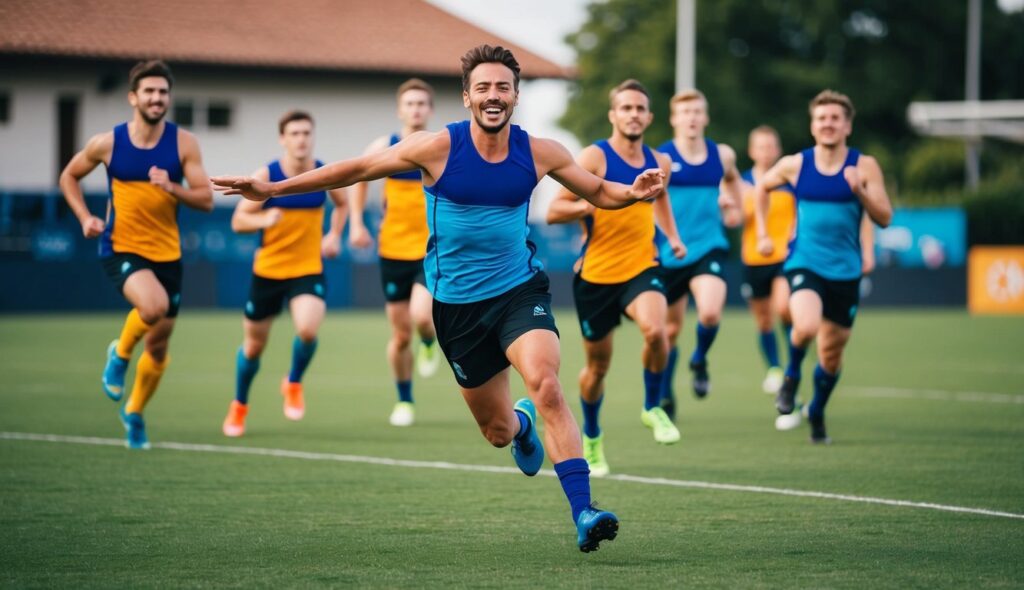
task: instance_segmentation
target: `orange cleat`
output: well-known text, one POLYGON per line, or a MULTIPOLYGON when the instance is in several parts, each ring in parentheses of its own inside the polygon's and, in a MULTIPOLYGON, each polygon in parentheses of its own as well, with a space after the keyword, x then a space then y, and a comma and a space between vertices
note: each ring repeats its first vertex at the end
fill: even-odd
POLYGON ((248 406, 233 399, 230 405, 228 414, 223 423, 222 428, 223 434, 228 437, 240 437, 244 434, 245 428, 245 421, 248 410, 248 406))
POLYGON ((305 412, 305 408, 303 396, 303 387, 301 383, 291 383, 286 376, 282 381, 281 388, 281 392, 284 398, 284 404, 283 408, 286 418, 297 421, 302 419, 305 412))

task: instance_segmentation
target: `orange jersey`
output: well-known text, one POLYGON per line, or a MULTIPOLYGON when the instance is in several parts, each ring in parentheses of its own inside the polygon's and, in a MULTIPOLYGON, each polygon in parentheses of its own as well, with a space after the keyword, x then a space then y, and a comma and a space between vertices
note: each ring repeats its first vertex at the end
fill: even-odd
POLYGON ((586 241, 580 259, 580 276, 587 282, 598 284, 613 284, 625 282, 647 269, 657 265, 657 251, 654 240, 655 232, 653 204, 649 202, 640 202, 622 209, 614 210, 597 209, 584 220, 585 237, 586 241))
POLYGON ((775 249, 771 256, 763 256, 758 252, 756 228, 754 220, 754 199, 753 190, 744 195, 744 210, 745 222, 742 233, 742 249, 741 254, 743 263, 749 266, 757 266, 773 264, 784 261, 788 255, 790 241, 793 235, 796 221, 796 210, 795 197, 788 185, 769 191, 769 209, 766 221, 767 231, 775 249))
POLYGON ((156 146, 149 149, 139 149, 131 143, 126 122, 114 128, 114 142, 110 163, 107 167, 110 190, 106 227, 100 241, 100 256, 109 256, 115 253, 133 253, 155 262, 168 262, 180 259, 181 255, 179 228, 177 223, 178 201, 174 196, 149 181, 149 169, 154 166, 166 170, 171 181, 181 184, 183 175, 177 144, 177 128, 171 123, 165 123, 165 129, 156 146))
POLYGON ((429 234, 426 213, 426 201, 422 184, 417 175, 417 179, 389 177, 385 179, 383 190, 383 217, 380 229, 378 254, 384 258, 399 260, 418 260, 425 257, 429 234))
MULTIPOLYGON (((278 208, 282 215, 276 224, 262 231, 262 242, 254 257, 253 273, 260 277, 279 280, 323 273, 323 263, 321 253, 321 243, 324 221, 324 206, 327 196, 326 191, 312 192, 270 199, 264 203, 263 209, 278 208)), ((271 182, 281 181, 287 178, 281 168, 280 161, 274 161, 267 166, 271 182)), ((315 167, 322 167, 322 162, 316 160, 315 167)))

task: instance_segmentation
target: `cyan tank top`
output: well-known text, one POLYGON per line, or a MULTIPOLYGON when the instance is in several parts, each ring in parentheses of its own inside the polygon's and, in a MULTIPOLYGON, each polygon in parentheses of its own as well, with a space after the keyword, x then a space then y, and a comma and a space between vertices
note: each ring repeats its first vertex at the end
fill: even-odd
POLYGON ((680 237, 687 248, 687 255, 682 259, 677 259, 672 253, 671 246, 659 231, 658 237, 661 265, 670 268, 677 268, 693 264, 714 249, 728 249, 729 245, 725 234, 718 202, 720 191, 720 183, 724 175, 724 169, 720 159, 717 144, 711 140, 705 138, 707 157, 703 163, 695 165, 686 162, 671 140, 658 147, 659 151, 668 154, 672 160, 672 172, 669 182, 668 191, 676 224, 680 237))

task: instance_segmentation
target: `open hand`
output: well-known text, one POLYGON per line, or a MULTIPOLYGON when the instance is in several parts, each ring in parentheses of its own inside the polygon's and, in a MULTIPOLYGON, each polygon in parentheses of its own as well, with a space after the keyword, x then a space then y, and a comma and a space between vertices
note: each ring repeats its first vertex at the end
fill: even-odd
POLYGON ((272 183, 258 180, 252 177, 234 176, 219 176, 210 179, 214 189, 227 195, 240 195, 249 200, 260 202, 265 201, 271 196, 270 192, 272 183))
POLYGON ((655 198, 664 188, 665 173, 659 169, 648 169, 637 176, 630 190, 630 194, 634 199, 640 201, 655 198))

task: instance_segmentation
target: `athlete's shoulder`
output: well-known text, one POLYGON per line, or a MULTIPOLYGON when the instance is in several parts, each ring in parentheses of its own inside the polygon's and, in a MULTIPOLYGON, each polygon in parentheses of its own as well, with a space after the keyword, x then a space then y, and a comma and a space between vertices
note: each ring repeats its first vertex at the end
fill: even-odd
POLYGON ((188 154, 198 154, 199 150, 199 145, 198 140, 193 133, 179 126, 175 126, 172 128, 176 129, 178 149, 183 158, 188 154))
POLYGON ((93 135, 85 144, 83 151, 88 158, 95 161, 108 161, 113 151, 114 143, 114 131, 110 130, 93 135))

